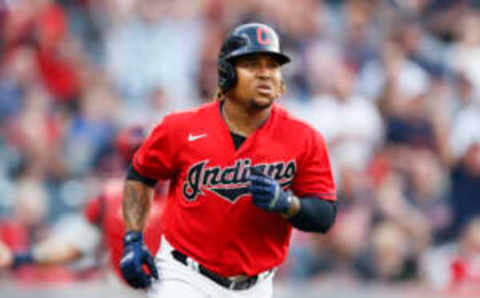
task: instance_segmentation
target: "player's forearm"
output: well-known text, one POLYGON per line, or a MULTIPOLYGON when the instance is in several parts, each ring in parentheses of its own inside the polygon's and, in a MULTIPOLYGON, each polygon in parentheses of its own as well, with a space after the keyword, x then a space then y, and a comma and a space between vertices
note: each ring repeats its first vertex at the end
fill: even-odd
POLYGON ((153 189, 145 184, 139 181, 131 180, 126 180, 124 188, 123 197, 123 211, 125 223, 126 231, 142 231, 145 225, 148 216, 152 201, 153 189))

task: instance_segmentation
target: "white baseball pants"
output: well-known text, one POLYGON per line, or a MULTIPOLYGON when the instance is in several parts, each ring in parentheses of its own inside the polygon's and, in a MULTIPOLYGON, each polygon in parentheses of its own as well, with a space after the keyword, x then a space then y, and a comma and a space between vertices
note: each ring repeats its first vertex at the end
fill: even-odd
POLYGON ((159 274, 159 280, 154 280, 151 288, 148 293, 149 298, 223 298, 273 298, 273 281, 274 271, 268 274, 259 279, 255 285, 245 290, 234 290, 228 289, 216 283, 212 280, 198 272, 194 268, 187 266, 173 258, 171 251, 175 249, 169 244, 162 235, 161 245, 155 259, 159 274))

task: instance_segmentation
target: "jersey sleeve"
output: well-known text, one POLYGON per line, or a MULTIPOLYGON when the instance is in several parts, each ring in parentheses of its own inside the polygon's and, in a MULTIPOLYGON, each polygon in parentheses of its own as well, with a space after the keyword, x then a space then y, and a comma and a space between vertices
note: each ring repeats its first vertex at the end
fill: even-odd
POLYGON ((134 155, 132 164, 134 169, 143 177, 158 180, 170 178, 174 173, 175 165, 174 160, 176 147, 175 144, 175 140, 171 135, 170 127, 171 125, 168 116, 154 128, 154 129, 134 155))
POLYGON ((294 194, 300 197, 313 196, 330 201, 336 201, 336 188, 330 163, 328 151, 323 136, 319 133, 313 130, 308 140, 303 154, 299 157, 297 171, 292 187, 294 194))

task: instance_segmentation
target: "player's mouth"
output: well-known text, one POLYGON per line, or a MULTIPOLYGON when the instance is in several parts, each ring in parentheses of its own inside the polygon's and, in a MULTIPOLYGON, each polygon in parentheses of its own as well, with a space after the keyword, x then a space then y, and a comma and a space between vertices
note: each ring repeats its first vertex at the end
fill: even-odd
POLYGON ((266 94, 264 95, 271 94, 273 91, 273 87, 269 84, 258 84, 256 88, 257 92, 261 94, 266 94))

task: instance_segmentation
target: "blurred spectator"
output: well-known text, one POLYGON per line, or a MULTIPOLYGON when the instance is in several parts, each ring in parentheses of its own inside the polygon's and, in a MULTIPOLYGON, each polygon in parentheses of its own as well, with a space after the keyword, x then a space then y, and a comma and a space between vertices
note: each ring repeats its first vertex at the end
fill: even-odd
POLYGON ((480 203, 474 198, 478 198, 480 194, 480 142, 477 142, 468 147, 464 155, 451 172, 452 185, 450 195, 450 205, 452 209, 453 217, 453 221, 451 235, 453 236, 458 234, 469 221, 480 214, 480 203))
POLYGON ((74 48, 76 41, 70 38, 68 34, 68 21, 62 7, 50 0, 22 1, 12 4, 10 12, 7 16, 5 29, 6 43, 6 58, 13 54, 20 45, 27 44, 34 46, 36 64, 42 81, 52 94, 53 98, 69 105, 74 105, 78 90, 78 84, 76 71, 73 65, 78 65, 81 54, 74 48))
POLYGON ((343 45, 347 61, 356 69, 362 69, 366 63, 377 57, 378 57, 379 52, 375 45, 376 40, 382 29, 374 26, 374 11, 368 1, 347 1, 343 7, 345 19, 341 27, 342 30, 339 33, 344 35, 343 45))
POLYGON ((175 109, 190 107, 196 99, 194 87, 195 82, 194 77, 198 63, 199 54, 198 50, 203 27, 201 19, 195 17, 195 5, 191 11, 186 11, 187 1, 172 1, 142 1, 136 3, 134 9, 121 24, 113 24, 106 36, 106 68, 124 97, 127 101, 128 107, 134 109, 138 107, 144 110, 143 106, 149 104, 146 100, 155 88, 162 88, 167 94, 167 98, 174 98, 175 109))
POLYGON ((473 144, 480 142, 480 105, 473 102, 467 102, 457 111, 452 123, 450 145, 454 161, 460 159, 473 144))
POLYGON ((377 215, 378 219, 388 220, 400 226, 409 238, 409 244, 412 253, 421 253, 430 245, 433 235, 434 228, 445 227, 448 223, 449 218, 441 196, 442 191, 441 182, 441 176, 433 176, 438 167, 434 160, 430 160, 431 156, 428 152, 413 151, 403 148, 390 148, 389 169, 378 182, 377 195, 377 215), (420 164, 417 168, 409 168, 413 164, 420 164))
POLYGON ((452 44, 446 57, 446 61, 453 70, 464 73, 473 84, 475 88, 475 93, 478 94, 480 85, 480 72, 474 65, 480 62, 480 34, 478 12, 471 10, 464 14, 455 25, 454 27, 457 40, 452 44))
POLYGON ((472 297, 480 294, 480 274, 478 266, 480 255, 480 219, 476 217, 470 220, 464 227, 461 232, 459 239, 446 245, 432 249, 422 257, 422 272, 426 281, 435 289, 440 293, 457 295, 463 297, 472 297))
POLYGON ((358 169, 350 167, 343 167, 339 175, 341 183, 338 195, 338 212, 335 226, 326 236, 319 239, 310 239, 306 234, 299 232, 294 233, 294 240, 298 243, 292 249, 291 260, 287 265, 289 272, 294 279, 312 279, 332 272, 353 275, 355 260, 360 257, 367 248, 368 244, 365 240, 369 235, 374 213, 373 186, 368 176, 362 174, 358 169))
POLYGON ((475 100, 474 87, 471 80, 463 73, 458 73, 454 76, 455 90, 455 97, 452 104, 453 106, 452 108, 454 117, 455 119, 458 113, 467 107, 475 104, 475 100))
POLYGON ((121 104, 111 89, 107 85, 100 81, 86 89, 79 104, 79 113, 75 114, 71 121, 68 131, 66 131, 65 150, 65 155, 69 162, 70 170, 75 174, 79 174, 99 166, 98 162, 104 152, 107 152, 113 141, 112 137, 115 131, 115 122, 118 111, 121 107, 121 104))
POLYGON ((420 19, 410 18, 406 18, 399 27, 395 37, 402 48, 407 58, 421 67, 434 78, 442 76, 444 71, 443 66, 439 63, 441 51, 438 42, 422 25, 420 19))
POLYGON ((356 267, 361 277, 366 280, 374 280, 386 282, 396 282, 410 280, 416 278, 417 272, 417 267, 415 255, 410 255, 408 248, 408 238, 400 226, 390 222, 384 222, 379 224, 372 229, 370 241, 371 248, 362 256, 358 260, 356 267))
MULTIPOLYGON (((304 114, 299 115, 323 133, 329 147, 333 167, 337 175, 343 165, 350 166, 362 171, 368 163, 375 148, 380 145, 383 131, 381 118, 372 101, 354 93, 354 86, 355 72, 352 66, 339 59, 330 63, 333 70, 320 75, 323 77, 328 75, 329 79, 321 81, 324 85, 309 103, 305 103, 304 114)), ((301 109, 293 109, 294 113, 301 109)), ((318 59, 323 58, 314 56, 318 59)))
POLYGON ((0 125, 6 125, 11 124, 19 114, 22 108, 23 98, 28 89, 35 85, 38 78, 39 73, 36 63, 34 49, 29 46, 21 46, 3 63, 3 66, 0 70, 0 125))

